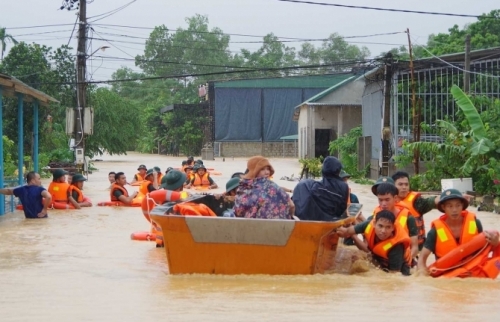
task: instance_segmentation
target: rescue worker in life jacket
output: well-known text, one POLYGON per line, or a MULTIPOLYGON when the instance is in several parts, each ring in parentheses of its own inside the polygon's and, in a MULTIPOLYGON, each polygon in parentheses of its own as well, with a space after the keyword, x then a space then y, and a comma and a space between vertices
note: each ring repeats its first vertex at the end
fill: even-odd
POLYGON ((88 201, 84 201, 84 196, 82 191, 84 183, 87 179, 81 174, 78 173, 73 175, 72 179, 71 184, 68 189, 68 201, 77 209, 81 209, 81 207, 91 207, 92 203, 88 201))
POLYGON ((158 172, 156 172, 154 168, 148 170, 145 176, 145 179, 139 188, 139 192, 145 195, 148 193, 159 189, 158 178, 158 172))
MULTIPOLYGON (((373 212, 374 216, 381 210, 389 210, 396 216, 396 220, 404 227, 411 240, 411 254, 414 259, 418 254, 418 229, 415 218, 409 214, 408 210, 401 206, 397 205, 399 192, 391 177, 380 177, 372 187, 372 193, 376 195, 380 204, 373 212)), ((372 217, 371 216, 366 219, 371 221, 372 217)), ((416 261, 414 265, 416 265, 416 261)))
MULTIPOLYGON (((426 264, 428 258, 431 253, 435 253, 436 259, 438 259, 462 244, 468 242, 475 236, 484 230, 481 223, 474 214, 466 210, 469 204, 468 200, 456 189, 448 189, 443 192, 437 205, 438 210, 444 213, 441 217, 433 221, 432 223, 418 261, 418 271, 425 275, 429 274, 426 264)), ((486 239, 492 246, 496 247, 499 243, 499 237, 498 232, 484 231, 486 239)))
POLYGON ((185 179, 184 187, 187 187, 190 183, 193 178, 194 178, 194 174, 198 167, 198 165, 192 166, 187 166, 187 164, 184 168, 184 172, 186 176, 186 181, 185 179))
POLYGON ((115 176, 115 183, 112 185, 110 193, 110 197, 111 201, 120 201, 126 204, 131 204, 133 199, 137 196, 138 192, 134 192, 133 194, 129 195, 128 192, 125 187, 124 187, 127 182, 125 174, 122 172, 118 172, 115 176))
POLYGON ((399 197, 400 201, 396 205, 406 208, 412 216, 416 219, 418 230, 418 245, 420 251, 425 243, 425 228, 424 215, 436 207, 437 202, 439 201, 439 197, 423 198, 420 193, 416 192, 410 190, 409 178, 409 174, 403 171, 399 171, 392 175, 392 177, 399 192, 399 197))
POLYGON ((135 174, 133 179, 131 183, 135 183, 136 182, 145 180, 145 176, 147 171, 147 167, 143 164, 142 164, 137 168, 138 173, 135 174))
POLYGON ((109 188, 107 189, 111 189, 112 186, 115 182, 115 178, 116 172, 112 171, 108 173, 108 180, 110 184, 109 188))
POLYGON ((161 186, 161 181, 163 177, 163 175, 161 171, 161 168, 157 166, 154 166, 153 168, 157 173, 157 181, 158 187, 161 186))
POLYGON ((205 187, 209 189, 215 189, 218 187, 217 185, 210 176, 205 167, 203 164, 198 164, 198 166, 193 178, 190 183, 186 186, 186 188, 197 187, 205 187))
POLYGON ((67 192, 69 185, 66 181, 66 176, 67 172, 62 169, 56 169, 53 173, 53 181, 49 184, 48 191, 52 197, 52 202, 59 202, 68 203, 67 192))
MULTIPOLYGON (((418 246, 420 251, 424 245, 425 239, 425 228, 424 215, 434 209, 439 201, 439 196, 435 197, 423 198, 420 193, 416 192, 410 190, 409 175, 407 172, 399 171, 392 175, 392 177, 399 192, 399 198, 400 200, 397 205, 406 208, 409 212, 416 220, 417 226, 419 231, 418 238, 418 246)), ((469 201, 471 196, 463 195, 469 201)))
POLYGON ((341 227, 336 230, 340 237, 348 237, 357 234, 363 234, 367 242, 367 245, 360 245, 360 249, 371 253, 375 264, 384 270, 389 272, 400 273, 404 275, 410 275, 410 265, 412 260, 410 250, 410 239, 404 227, 399 224, 396 220, 396 216, 390 210, 382 210, 370 221, 366 221, 355 226, 341 227))

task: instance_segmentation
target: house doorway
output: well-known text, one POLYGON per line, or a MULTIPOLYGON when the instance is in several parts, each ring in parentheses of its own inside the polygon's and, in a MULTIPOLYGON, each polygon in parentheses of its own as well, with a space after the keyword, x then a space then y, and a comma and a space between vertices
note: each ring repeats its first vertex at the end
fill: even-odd
POLYGON ((329 129, 315 129, 315 157, 317 158, 321 156, 324 158, 330 155, 329 150, 329 142, 336 139, 336 134, 333 130, 329 129))

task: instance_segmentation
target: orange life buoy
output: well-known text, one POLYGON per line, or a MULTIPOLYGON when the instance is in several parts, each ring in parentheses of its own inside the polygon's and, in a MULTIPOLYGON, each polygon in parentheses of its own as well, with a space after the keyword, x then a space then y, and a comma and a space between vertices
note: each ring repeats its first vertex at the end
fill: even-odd
POLYGON ((106 206, 115 207, 113 206, 120 207, 138 207, 141 205, 135 204, 126 204, 120 201, 104 201, 98 203, 97 206, 106 206))
POLYGON ((484 233, 480 233, 464 244, 460 245, 437 260, 429 268, 430 273, 432 277, 437 277, 441 275, 446 271, 451 268, 460 264, 460 262, 468 257, 484 248, 487 244, 486 237, 484 233))
POLYGON ((131 204, 126 204, 120 201, 106 201, 100 202, 96 205, 101 206, 114 206, 133 207, 140 207, 144 198, 144 196, 143 194, 139 194, 132 200, 131 204))
POLYGON ((155 234, 148 232, 135 232, 131 234, 131 238, 132 240, 143 241, 155 241, 156 239, 156 234, 155 234))
POLYGON ((489 253, 493 250, 493 254, 496 252, 490 244, 483 246, 483 249, 473 256, 461 266, 457 268, 447 272, 439 277, 448 278, 456 277, 463 278, 472 277, 485 278, 489 278, 496 279, 500 272, 500 256, 493 257, 489 257, 489 253))

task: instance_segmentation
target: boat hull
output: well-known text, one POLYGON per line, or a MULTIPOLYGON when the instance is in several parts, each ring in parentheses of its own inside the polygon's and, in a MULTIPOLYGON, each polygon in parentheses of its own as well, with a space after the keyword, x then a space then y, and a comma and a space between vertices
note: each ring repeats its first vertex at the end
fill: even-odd
POLYGON ((323 273, 331 269, 334 262, 338 240, 335 230, 342 225, 352 223, 355 219, 351 217, 335 222, 322 222, 258 219, 184 216, 151 214, 151 217, 162 229, 169 270, 170 274, 189 274, 193 273, 210 274, 251 274, 294 275, 323 273))

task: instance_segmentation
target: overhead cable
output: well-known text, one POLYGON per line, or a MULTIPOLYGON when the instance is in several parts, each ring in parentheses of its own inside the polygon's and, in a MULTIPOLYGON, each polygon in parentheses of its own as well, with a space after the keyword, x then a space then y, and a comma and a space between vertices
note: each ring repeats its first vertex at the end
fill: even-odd
MULTIPOLYGON (((446 13, 440 12, 422 11, 399 9, 386 8, 374 7, 361 6, 349 5, 337 4, 321 2, 306 1, 298 0, 276 0, 282 2, 286 2, 300 4, 304 4, 326 6, 340 7, 344 8, 357 9, 372 10, 393 12, 406 13, 420 14, 429 15, 450 16, 454 17, 477 18, 484 18, 489 17, 484 15, 472 15, 466 14, 446 13)), ((494 16, 489 18, 495 18, 494 16)))

